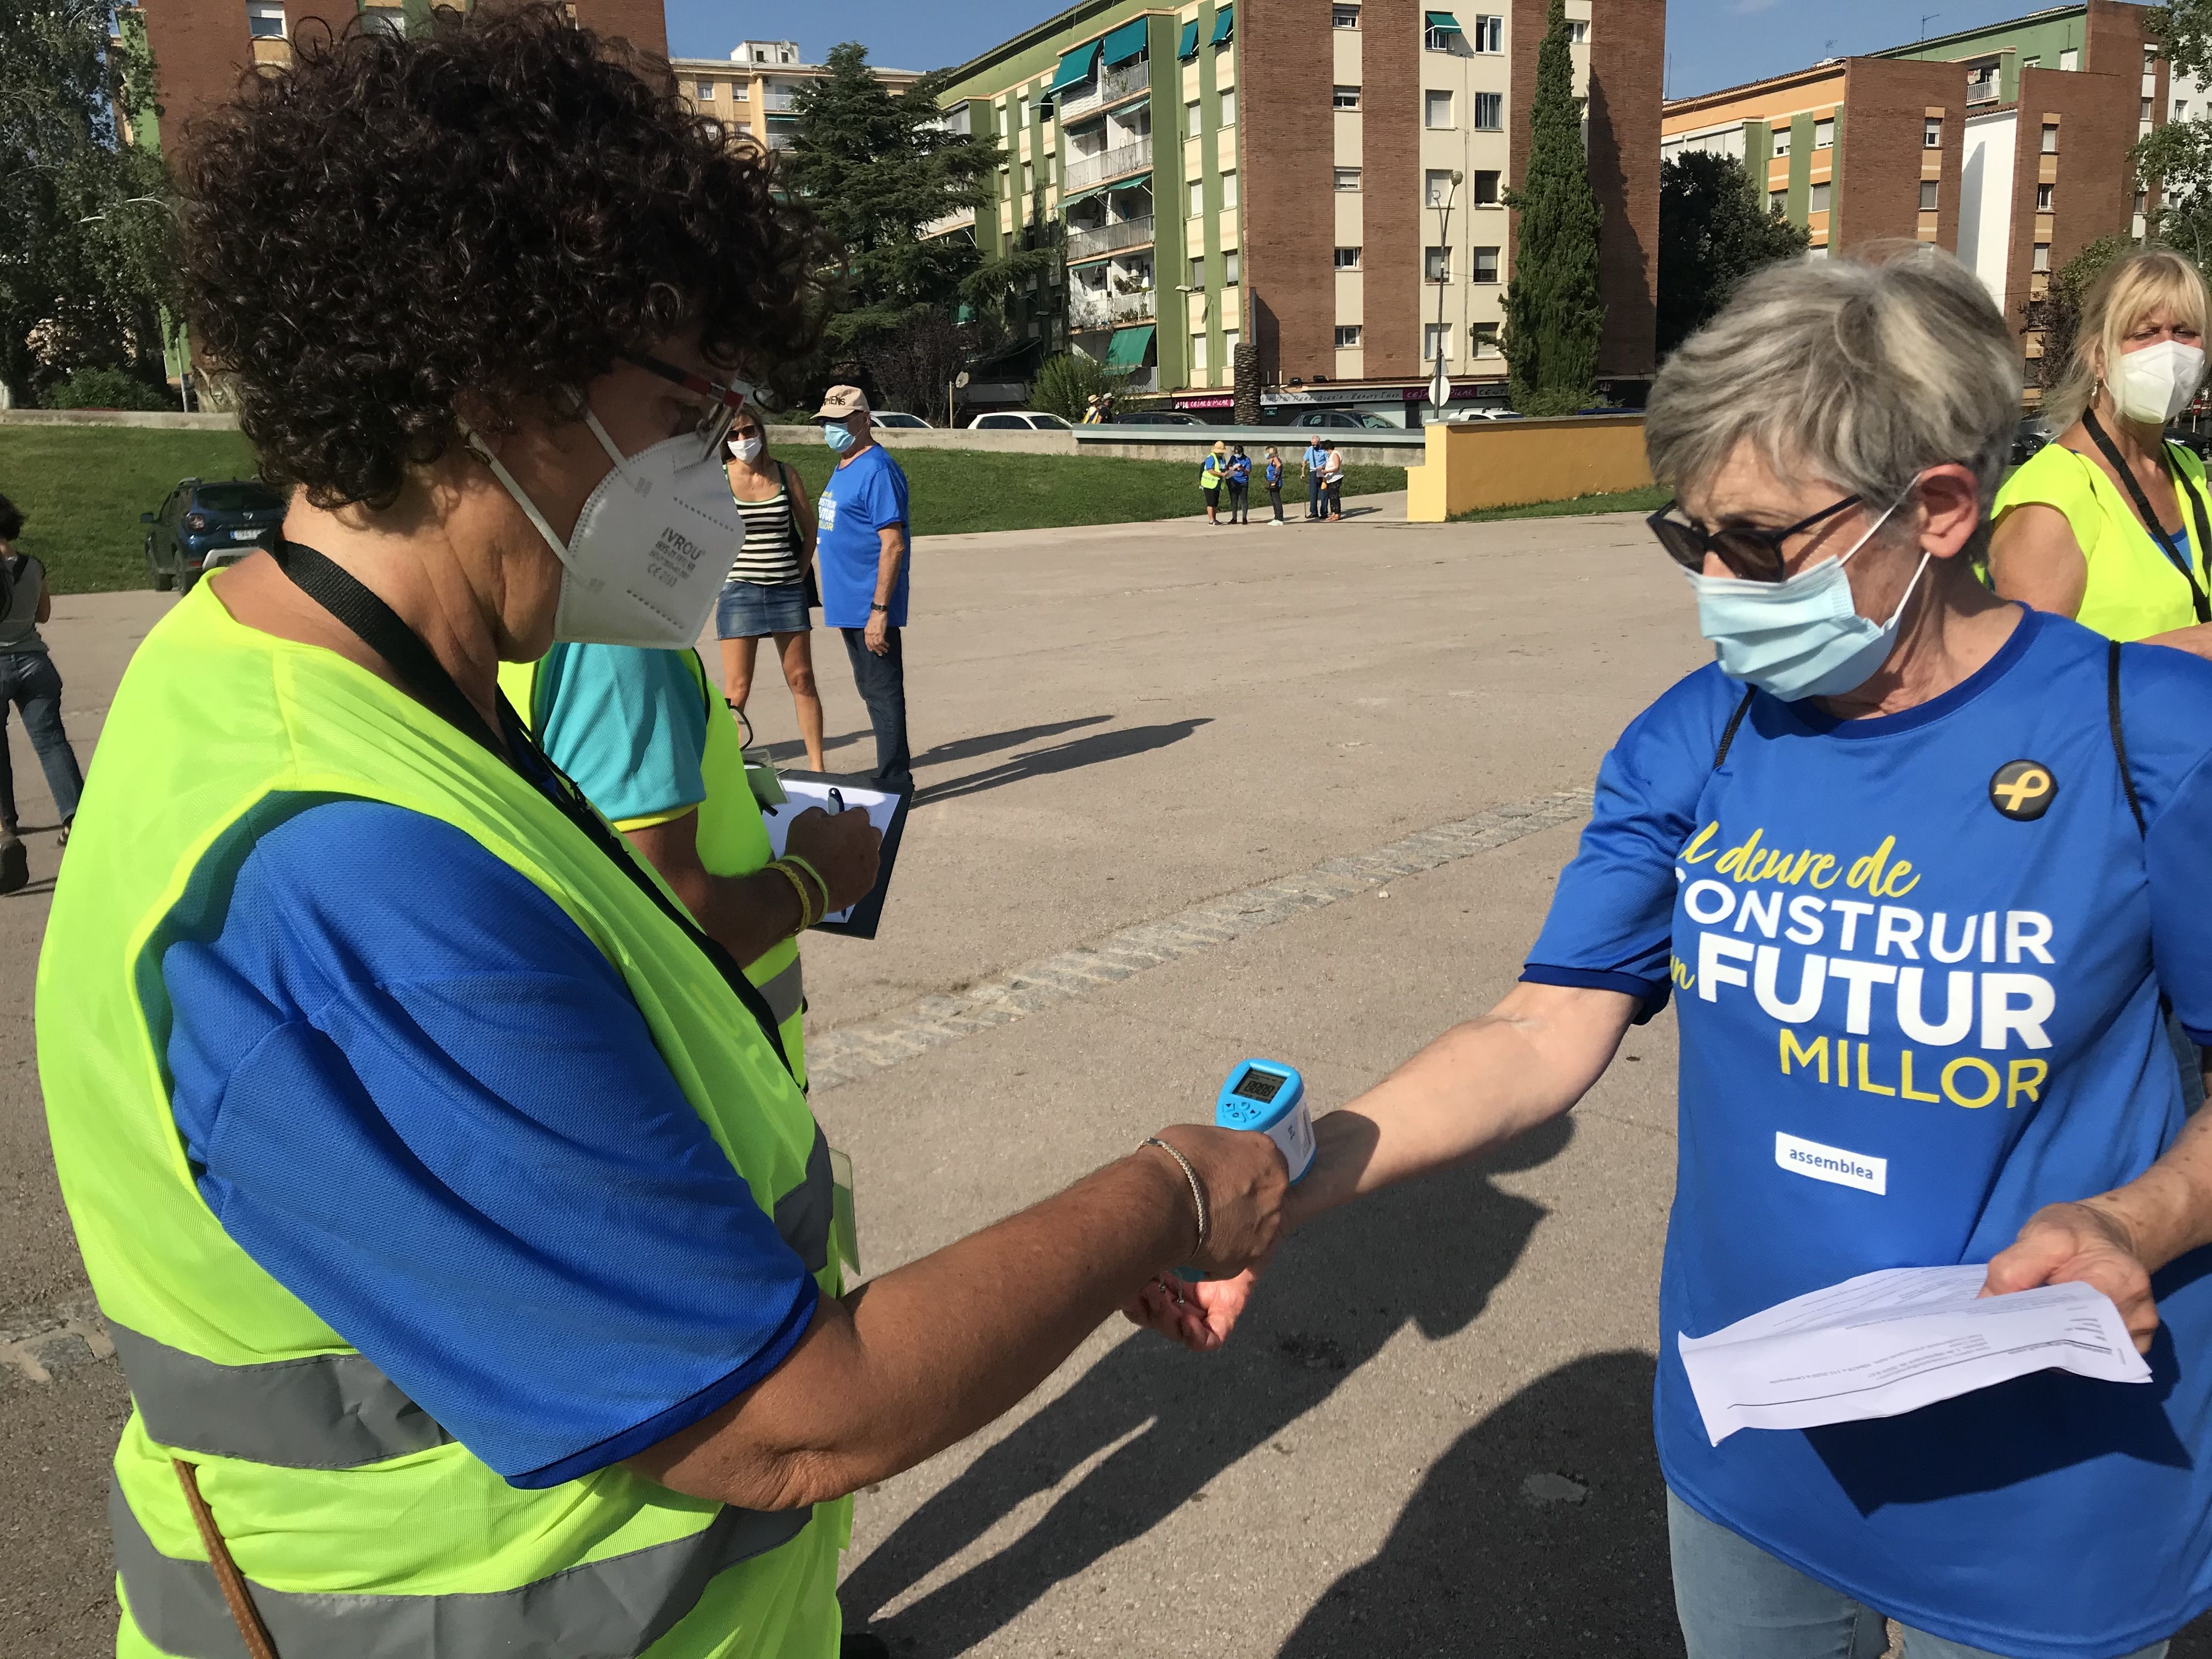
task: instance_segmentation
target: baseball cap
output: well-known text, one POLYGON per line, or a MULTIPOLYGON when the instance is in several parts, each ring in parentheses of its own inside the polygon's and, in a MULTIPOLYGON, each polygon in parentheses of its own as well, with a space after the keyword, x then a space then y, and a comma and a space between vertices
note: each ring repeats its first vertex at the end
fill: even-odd
POLYGON ((821 406, 812 418, 816 421, 841 420, 868 410, 866 396, 859 387, 848 385, 836 385, 829 388, 821 406))

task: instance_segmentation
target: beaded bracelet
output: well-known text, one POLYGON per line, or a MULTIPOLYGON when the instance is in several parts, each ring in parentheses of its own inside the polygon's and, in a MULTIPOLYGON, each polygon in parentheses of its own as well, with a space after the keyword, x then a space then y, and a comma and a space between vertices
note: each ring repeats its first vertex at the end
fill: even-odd
POLYGON ((787 853, 781 861, 802 872, 814 882, 819 890, 820 902, 816 918, 817 921, 831 909, 830 890, 826 880, 810 860, 799 855, 787 853))
POLYGON ((799 902, 799 924, 793 932, 793 938, 812 927, 820 918, 820 913, 814 908, 814 896, 805 880, 793 866, 782 860, 775 860, 764 867, 781 875, 790 885, 799 902))

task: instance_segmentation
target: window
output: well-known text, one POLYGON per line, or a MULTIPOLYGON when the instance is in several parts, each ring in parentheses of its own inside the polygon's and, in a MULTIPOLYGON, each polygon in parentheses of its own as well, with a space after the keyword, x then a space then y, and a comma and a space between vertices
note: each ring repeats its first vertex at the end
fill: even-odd
POLYGON ((1431 208, 1444 208, 1451 199, 1452 175, 1449 169, 1429 169, 1425 175, 1425 206, 1431 208))
POLYGON ((1495 284, 1498 280, 1499 249, 1494 246, 1477 246, 1471 249, 1472 269, 1470 280, 1476 283, 1495 284))
POLYGON ((2148 191, 2139 190, 2135 193, 2133 210, 2134 215, 2142 216, 2148 212, 2148 191))
POLYGON ((1338 167, 1334 170, 1334 183, 1335 190, 1340 191, 1356 191, 1361 189, 1361 170, 1358 167, 1338 167))
POLYGON ((1044 160, 1044 182, 1048 190, 1057 184, 1056 164, 1057 157, 1055 154, 1048 153, 1044 160))
POLYGON ((1923 119, 1923 149, 1941 149, 1943 142, 1942 119, 1932 117, 1923 119))
POLYGON ((2057 154, 2059 129, 2057 123, 2047 122, 2042 126, 2040 149, 2042 154, 2053 155, 2057 154))
POLYGON ((1236 91, 1231 88, 1221 91, 1218 96, 1219 108, 1219 125, 1223 127, 1236 126, 1237 119, 1236 91))
POLYGON ((1359 26, 1359 7, 1355 4, 1336 4, 1331 8, 1331 21, 1334 27, 1342 29, 1357 29, 1359 26))
POLYGON ((1205 256, 1194 256, 1189 261, 1189 287, 1194 290, 1202 290, 1206 287, 1205 256))
POLYGON ((1357 349, 1361 343, 1361 326, 1355 325, 1339 325, 1334 328, 1334 344, 1339 349, 1357 349))
POLYGON ((1500 204, 1500 173, 1494 170, 1478 170, 1473 175, 1472 205, 1479 207, 1494 207, 1500 204))
POLYGON ((1186 116, 1185 132, 1187 137, 1196 137, 1200 136, 1203 129, 1202 107, 1200 100, 1191 100, 1185 105, 1186 116))
POLYGON ((1808 211, 1815 213, 1825 212, 1829 210, 1831 185, 1826 181, 1811 185, 1809 191, 1808 211))
POLYGON ((1814 129, 1814 143, 1815 149, 1831 149, 1834 147, 1835 133, 1835 120, 1832 118, 1815 122, 1814 129))
POLYGON ((1476 323, 1471 327, 1471 355, 1477 359, 1499 356, 1499 325, 1493 323, 1476 323))
POLYGON ((1496 131, 1503 129, 1503 94, 1496 93, 1476 93, 1474 99, 1474 126, 1476 131, 1496 131))
POLYGON ((1422 361, 1426 362, 1448 361, 1450 356, 1450 332, 1449 324, 1425 324, 1423 329, 1422 361))
POLYGON ((1425 278, 1429 283, 1440 283, 1449 281, 1449 248, 1443 246, 1430 246, 1425 250, 1425 278))
POLYGON ((1236 286, 1239 284, 1241 276, 1241 253, 1239 250, 1232 249, 1223 252, 1223 282, 1224 286, 1236 286))
POLYGON ((1786 190, 1771 190, 1768 195, 1768 204, 1771 214, 1776 216, 1786 216, 1788 207, 1788 193, 1786 190))
POLYGON ((2054 210, 2055 185, 2049 183, 2040 183, 2037 188, 2036 209, 2038 212, 2050 212, 2054 210))
POLYGON ((1357 86, 1338 86, 1334 88, 1333 106, 1340 110, 1358 110, 1360 106, 1360 88, 1357 86))
POLYGON ((1334 268, 1339 271, 1360 270, 1361 248, 1356 246, 1340 246, 1334 249, 1334 268))
POLYGON ((1468 38, 1474 51, 1479 53, 1495 54, 1503 52, 1503 16, 1478 15, 1475 18, 1473 30, 1468 38))
POLYGON ((1937 180, 1928 179, 1921 181, 1919 207, 1922 212, 1933 212, 1937 210, 1939 204, 1939 184, 1937 180))
POLYGON ((724 128, 720 122, 708 118, 703 124, 713 137, 719 139, 724 136, 724 128))
POLYGON ((2187 118, 2189 111, 2189 101, 2185 99, 2176 99, 2173 104, 2172 118, 2176 120, 2184 120, 2187 118))
POLYGON ((1202 180, 1192 179, 1188 185, 1188 198, 1187 217, 1196 218, 1202 216, 1204 210, 1204 203, 1202 180))
POLYGON ((1224 367, 1233 368, 1241 339, 1241 331, 1235 329, 1224 330, 1224 367))
POLYGON ((2036 272, 2047 273, 2050 270, 2050 245, 2046 243, 2034 244, 2032 270, 2036 272))
POLYGON ((1792 136, 1790 128, 1785 126, 1774 129, 1772 135, 1772 154, 1776 158, 1790 156, 1792 136))
POLYGON ((2021 67, 2023 70, 2040 68, 2040 60, 2039 56, 2029 56, 2021 59, 2021 67))
POLYGON ((1207 337, 1202 331, 1190 335, 1189 366, 1194 374, 1204 373, 1207 368, 1207 337))
POLYGON ((2139 118, 2140 121, 2147 124, 2154 119, 2154 103, 2151 98, 2146 97, 2141 100, 2139 118))
POLYGON ((1033 193, 1035 186, 1034 164, 1028 162, 1023 162, 1021 171, 1021 185, 1023 193, 1026 195, 1033 193))
POLYGON ((1018 125, 1020 129, 1026 130, 1030 123, 1031 100, 1026 95, 1023 95, 1018 101, 1018 125))
POLYGON ((371 5, 362 8, 360 17, 364 31, 404 37, 405 30, 404 11, 401 7, 391 5, 371 5))
POLYGON ((281 39, 286 36, 285 14, 282 3, 258 3, 248 5, 249 33, 252 37, 281 39))
POLYGON ((1221 206, 1224 211, 1236 209, 1239 204, 1238 174, 1232 171, 1224 173, 1220 176, 1221 196, 1221 206))
POLYGON ((1453 94, 1448 90, 1431 90, 1424 93, 1424 125, 1430 129, 1445 129, 1453 126, 1453 94))
POLYGON ((1569 21, 1570 45, 1586 45, 1589 40, 1589 22, 1577 20, 1569 21))
POLYGON ((2059 54, 2058 67, 2061 71, 2076 71, 2080 66, 2080 49, 2069 47, 2063 49, 2059 54))

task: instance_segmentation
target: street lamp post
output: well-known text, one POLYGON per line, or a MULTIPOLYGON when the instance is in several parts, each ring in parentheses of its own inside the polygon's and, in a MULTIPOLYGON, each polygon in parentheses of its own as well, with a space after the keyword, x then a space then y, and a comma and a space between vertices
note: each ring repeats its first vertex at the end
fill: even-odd
POLYGON ((1431 402, 1440 419, 1449 399, 1450 385, 1447 365, 1445 307, 1445 289, 1448 284, 1451 247, 1449 236, 1449 216, 1457 190, 1464 178, 1462 170, 1454 169, 1444 203, 1439 205, 1439 241, 1444 261, 1437 283, 1437 349, 1434 369, 1429 388, 1431 402))

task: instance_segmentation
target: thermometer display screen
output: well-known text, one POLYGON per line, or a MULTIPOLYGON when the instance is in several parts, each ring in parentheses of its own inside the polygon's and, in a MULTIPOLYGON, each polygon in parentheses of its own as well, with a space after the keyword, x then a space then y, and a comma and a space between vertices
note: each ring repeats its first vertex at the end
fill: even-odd
POLYGON ((1282 1074, 1254 1069, 1249 1072, 1232 1091, 1236 1096, 1264 1103, 1272 1103, 1287 1080, 1282 1074))

